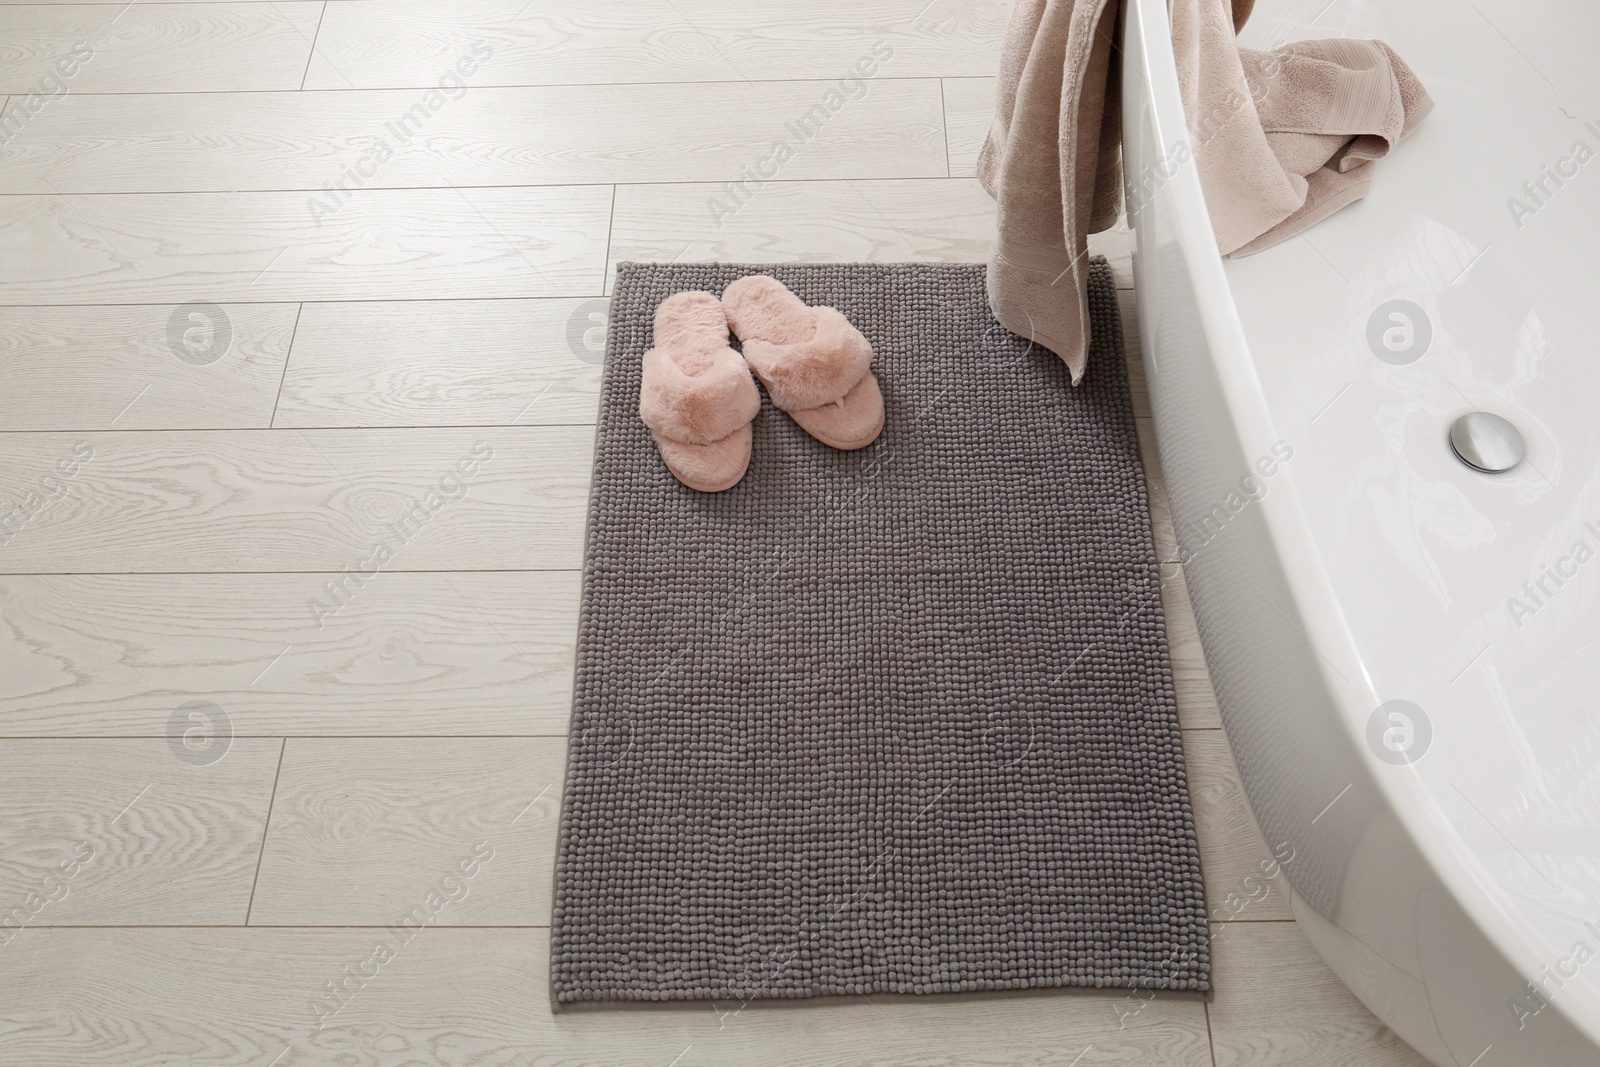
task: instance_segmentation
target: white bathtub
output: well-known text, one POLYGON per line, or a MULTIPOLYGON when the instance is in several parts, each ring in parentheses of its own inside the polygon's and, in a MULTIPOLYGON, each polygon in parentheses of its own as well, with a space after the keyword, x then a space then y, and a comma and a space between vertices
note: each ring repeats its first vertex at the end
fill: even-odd
POLYGON ((1187 137, 1160 0, 1130 0, 1124 24, 1124 132, 1129 194, 1144 357, 1182 556, 1226 729, 1264 845, 1294 850, 1283 871, 1300 926, 1344 982, 1384 1021, 1434 1064, 1481 1067, 1600 1064, 1600 432, 1600 63, 1600 4, 1557 0, 1260 0, 1244 41, 1259 48, 1304 37, 1381 37, 1407 58, 1433 94, 1438 108, 1380 169, 1372 196, 1288 243, 1241 261, 1219 261, 1194 168, 1169 162, 1187 137), (1476 407, 1508 417, 1527 439, 1527 460, 1509 473, 1483 475, 1456 460, 1446 439, 1451 421, 1476 407), (1395 719, 1397 699, 1422 711, 1395 719))

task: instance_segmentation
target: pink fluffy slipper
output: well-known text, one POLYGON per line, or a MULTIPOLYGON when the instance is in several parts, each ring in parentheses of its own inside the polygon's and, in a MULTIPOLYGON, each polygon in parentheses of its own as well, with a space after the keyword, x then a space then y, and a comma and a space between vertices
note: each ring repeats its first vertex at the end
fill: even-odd
POLYGON ((745 359, 729 346, 728 323, 717 298, 706 292, 694 291, 672 295, 658 307, 654 320, 654 346, 644 354, 639 415, 650 431, 670 472, 684 484, 702 492, 718 492, 732 487, 744 476, 750 462, 752 443, 751 423, 760 410, 760 396, 745 359))
POLYGON ((759 275, 742 278, 730 285, 723 296, 723 306, 730 324, 742 342, 745 358, 778 407, 788 412, 803 429, 826 444, 844 451, 862 448, 876 440, 884 427, 885 408, 878 384, 869 367, 874 353, 866 338, 833 308, 808 306, 777 280, 759 275))

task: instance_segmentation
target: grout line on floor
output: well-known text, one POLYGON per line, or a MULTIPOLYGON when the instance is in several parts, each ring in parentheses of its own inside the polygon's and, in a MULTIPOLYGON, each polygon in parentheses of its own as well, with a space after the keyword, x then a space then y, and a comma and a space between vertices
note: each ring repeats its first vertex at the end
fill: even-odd
MULTIPOLYGON (((527 296, 418 297, 313 299, 268 299, 260 300, 224 299, 218 302, 226 305, 255 306, 358 304, 463 303, 550 302, 592 299, 604 297, 605 293, 571 292, 553 295, 527 296)), ((160 301, 120 301, 65 303, 38 303, 0 304, 0 309, 83 307, 117 308, 172 307, 172 300, 160 301)))
MULTIPOLYGON (((386 185, 368 184, 350 192, 357 194, 375 192, 445 192, 467 190, 586 189, 614 186, 719 186, 739 179, 739 174, 727 176, 666 181, 626 181, 608 180, 440 185, 386 185)), ((327 194, 323 187, 282 186, 256 189, 204 189, 196 190, 150 189, 103 191, 64 190, 56 191, 26 190, 0 191, 0 197, 183 196, 243 196, 289 194, 327 194)), ((976 176, 952 177, 935 173, 914 175, 876 175, 860 177, 772 178, 763 180, 763 185, 788 185, 905 182, 978 183, 976 176)))
MULTIPOLYGON (((218 304, 235 304, 239 307, 273 307, 279 304, 481 304, 523 301, 595 301, 607 298, 611 293, 555 293, 542 296, 392 296, 363 299, 338 298, 327 301, 308 299, 277 301, 241 301, 237 299, 222 299, 218 304)), ((172 301, 74 301, 61 304, 0 304, 0 310, 34 307, 172 307, 172 301)), ((978 266, 976 259, 939 259, 939 264, 961 264, 965 261, 978 266)), ((799 259, 773 262, 770 266, 784 266, 806 262, 799 259)), ((1133 294, 1133 286, 1117 285, 1118 293, 1133 294)), ((891 262, 886 259, 879 266, 890 266, 891 262)), ((1146 413, 1137 418, 1149 419, 1146 413)), ((666 182, 666 184, 682 184, 682 182, 666 182)), ((625 187, 628 182, 617 182, 625 187)))
POLYGON ((944 150, 946 166, 946 177, 953 177, 953 169, 950 154, 950 148, 948 108, 945 93, 944 79, 941 78, 939 82, 944 150))
MULTIPOLYGON (((161 924, 123 923, 92 924, 30 924, 30 930, 71 929, 110 930, 133 929, 152 929, 303 930, 339 930, 390 929, 391 925, 379 923, 360 924, 356 923, 330 924, 300 923, 252 923, 248 925, 227 923, 161 924)), ((429 928, 465 930, 546 930, 551 927, 548 923, 528 924, 434 924, 429 928)), ((1261 919, 1257 920, 1231 920, 1218 924, 1225 927, 1247 923, 1288 925, 1295 923, 1294 919, 1261 919)), ((1001 990, 996 992, 1026 992, 1026 990, 1001 990)), ((1168 993, 1184 993, 1188 991, 1172 990, 1168 993)))
POLYGON ((421 431, 475 429, 593 429, 597 424, 593 422, 484 423, 476 423, 291 426, 247 426, 225 427, 190 426, 147 427, 108 430, 103 427, 83 427, 79 426, 0 429, 0 434, 82 434, 105 433, 129 434, 226 433, 239 433, 299 431, 364 431, 387 430, 421 431))
POLYGON ((286 750, 287 736, 280 745, 280 752, 272 788, 269 797, 269 802, 264 821, 262 837, 245 918, 243 925, 248 926, 261 871, 265 848, 269 832, 272 813, 275 802, 276 791, 279 783, 286 750))
MULTIPOLYGON (((609 293, 572 292, 551 295, 523 296, 421 297, 351 299, 347 298, 321 300, 311 299, 248 300, 224 299, 216 302, 226 305, 248 306, 368 304, 463 303, 565 301, 607 298, 609 293)), ((0 309, 59 308, 172 307, 170 301, 131 302, 127 301, 0 304, 0 309)), ((978 261, 935 261, 942 265, 966 263, 979 266, 978 261)), ((786 265, 810 261, 791 260, 776 262, 767 265, 786 265)), ((1134 293, 1133 287, 1117 286, 1118 293, 1134 293)), ((882 261, 881 266, 906 261, 882 261)), ((1151 416, 1136 416, 1145 420, 1151 416)))
MULTIPOLYGON (((388 923, 251 923, 247 927, 241 923, 30 923, 29 929, 390 929, 388 923)), ((431 929, 550 929, 549 923, 439 923, 431 929)), ((1293 918, 1233 918, 1218 926, 1239 926, 1248 923, 1264 926, 1274 923, 1281 926, 1293 923, 1293 918)))
MULTIPOLYGON (((349 735, 333 734, 301 734, 236 732, 228 736, 230 740, 272 739, 306 741, 376 740, 481 740, 504 739, 565 739, 570 735, 566 732, 544 733, 480 734, 394 734, 390 733, 349 735)), ((0 740, 31 741, 95 740, 120 740, 166 742, 170 738, 163 734, 85 734, 81 735, 0 735, 0 740)))
POLYGON ((280 380, 268 424, 267 428, 271 429, 275 428, 275 421, 292 355, 304 307, 304 303, 298 303, 296 315, 291 331, 291 335, 285 355, 283 369, 280 375, 280 380))
POLYGON ((326 15, 328 0, 323 0, 323 4, 319 14, 318 22, 311 41, 308 56, 299 87, 299 91, 304 91, 310 68, 316 56, 317 43, 320 37, 320 30, 326 15))
POLYGON ((4 434, 170 434, 193 433, 274 433, 312 431, 403 431, 410 432, 444 430, 487 429, 594 429, 596 422, 509 422, 469 422, 463 423, 295 426, 247 426, 225 427, 184 426, 107 429, 103 427, 55 427, 36 429, 21 428, 0 430, 4 434))
MULTIPOLYGON (((606 243, 603 260, 605 275, 604 288, 610 290, 614 269, 611 258, 615 229, 615 221, 618 196, 618 185, 613 183, 611 189, 611 200, 606 243)), ((606 298, 609 299, 610 294, 606 293, 606 298)))
MULTIPOLYGON (((429 741, 436 740, 533 739, 567 739, 570 735, 566 731, 553 732, 485 733, 440 734, 436 733, 313 734, 302 734, 235 732, 230 736, 234 740, 249 740, 290 739, 308 741, 378 740, 412 740, 429 741)), ((133 741, 167 741, 166 735, 142 733, 90 733, 65 735, 43 734, 0 734, 0 741, 128 740, 133 741)), ((1181 726, 1180 731, 1187 733, 1224 733, 1221 726, 1181 726)), ((1270 921, 1266 920, 1239 920, 1244 921, 1270 921)))
MULTIPOLYGON (((313 88, 199 89, 170 89, 77 91, 73 97, 197 96, 263 95, 279 93, 413 93, 436 88, 433 83, 402 85, 351 85, 344 87, 321 86, 313 88)), ((838 76, 828 77, 797 77, 738 79, 661 79, 642 81, 545 82, 492 83, 477 85, 481 89, 587 89, 617 87, 642 87, 717 85, 780 85, 787 84, 808 85, 837 83, 838 76)), ((928 73, 924 74, 889 75, 880 74, 873 77, 873 82, 928 82, 946 80, 994 80, 994 74, 977 75, 928 73)), ((0 8, 53 5, 47 4, 15 4, 0 2, 0 8)), ((259 0, 209 0, 209 2, 259 2, 259 0)), ((346 4, 353 0, 335 0, 346 4)))
MULTIPOLYGON (((97 924, 64 924, 37 923, 28 925, 30 930, 132 930, 153 929, 198 930, 340 930, 394 929, 392 924, 299 924, 285 923, 267 924, 259 923, 247 925, 226 923, 162 924, 119 923, 97 924)), ((429 929, 460 930, 548 930, 550 924, 448 924, 430 923, 429 929)))
MULTIPOLYGON (((212 576, 287 575, 333 575, 345 572, 331 568, 248 570, 75 571, 65 572, 32 571, 28 572, 0 572, 0 578, 79 576, 99 577, 212 576)), ((410 569, 384 568, 384 574, 433 574, 450 575, 473 574, 529 574, 582 573, 582 566, 567 567, 521 568, 421 568, 410 569)))
MULTIPOLYGON (((284 299, 280 301, 241 301, 237 299, 222 299, 218 304, 234 304, 239 307, 273 307, 287 304, 417 304, 506 304, 510 302, 569 301, 595 301, 607 298, 611 293, 555 293, 538 296, 389 296, 361 299, 342 298, 325 301, 314 299, 284 299)), ((9 304, 0 301, 0 310, 25 309, 32 307, 172 307, 172 301, 69 301, 56 304, 9 304)), ((965 263, 982 266, 976 259, 938 259, 939 267, 965 263)), ((765 266, 787 266, 807 261, 799 259, 772 262, 765 266)), ((1118 293, 1134 294, 1133 286, 1117 285, 1118 293)), ((876 266, 890 266, 896 262, 910 262, 886 259, 876 266)), ((664 182, 664 184, 683 184, 683 182, 664 182)), ((1137 418, 1149 419, 1146 413, 1137 418)), ((628 182, 615 182, 625 187, 628 182)), ((860 181, 876 181, 869 178, 860 181)), ((930 181, 945 181, 941 178, 930 181)))

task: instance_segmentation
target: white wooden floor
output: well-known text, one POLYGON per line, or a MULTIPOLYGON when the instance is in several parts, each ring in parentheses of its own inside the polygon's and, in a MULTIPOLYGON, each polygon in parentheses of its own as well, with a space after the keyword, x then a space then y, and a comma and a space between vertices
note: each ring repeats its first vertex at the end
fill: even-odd
MULTIPOLYGON (((984 260, 992 207, 970 175, 987 122, 1004 0, 612 0, 316 0, 0 3, 0 666, 0 919, 0 1065, 733 1065, 1392 1065, 1421 1063, 1344 991, 1298 933, 1277 890, 1251 900, 1259 861, 1175 564, 1168 607, 1215 933, 1216 996, 997 995, 550 1014, 545 954, 604 293, 617 260, 984 260), (839 80, 869 56, 877 68, 866 82, 839 80), (392 928, 410 913, 428 920, 414 935, 392 928), (796 131, 819 102, 827 119, 796 131)), ((1128 284, 1126 240, 1101 241, 1128 284)))

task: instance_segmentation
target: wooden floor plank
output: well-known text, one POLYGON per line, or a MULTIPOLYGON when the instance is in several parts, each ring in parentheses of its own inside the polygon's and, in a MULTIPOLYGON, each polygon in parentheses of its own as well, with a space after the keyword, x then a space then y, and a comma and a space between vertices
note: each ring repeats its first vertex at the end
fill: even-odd
POLYGON ((841 998, 826 1004, 710 1002, 550 1014, 547 936, 543 930, 423 929, 417 930, 49 930, 12 947, 0 976, 0 1061, 61 1067, 153 1067, 177 1063, 297 1066, 338 1062, 366 1067, 406 1063, 480 1067, 535 1063, 552 1067, 749 1067, 1005 1067, 1070 1063, 1075 1056, 1098 1067, 1199 1067, 1210 1063, 1203 1004, 1196 999, 1161 998, 1134 1014, 1126 998, 1097 993, 841 998))
POLYGON ((569 569, 579 565, 594 434, 586 426, 415 430, 295 430, 7 435, 8 464, 0 469, 0 499, 22 501, 1 515, 0 573, 322 570, 569 569))
POLYGON ((1207 666, 1187 586, 1187 575, 1181 564, 1169 563, 1161 567, 1163 603, 1174 684, 1177 694, 1181 724, 1186 729, 1221 729, 1220 712, 1207 666))
POLYGON ((489 424, 594 424, 596 417, 610 301, 598 298, 535 300, 308 304, 303 311, 276 414, 279 426, 415 426, 489 424))
POLYGON ((0 622, 9 638, 0 642, 0 736, 165 736, 173 709, 191 699, 206 699, 222 709, 237 735, 453 735, 564 734, 569 717, 580 578, 576 572, 422 574, 385 573, 358 583, 342 573, 0 576, 0 622))
POLYGON ((1184 730, 1184 747, 1191 799, 1200 843, 1209 915, 1214 922, 1288 920, 1292 918, 1286 892, 1285 870, 1292 867, 1296 858, 1292 844, 1278 840, 1265 849, 1249 817, 1242 784, 1221 730, 1184 730))
POLYGON ((277 193, 147 194, 0 197, 0 244, 10 248, 0 262, 0 305, 332 300, 579 295, 599 291, 612 193, 607 187, 545 187, 530 189, 355 191, 330 209, 330 194, 277 193))
POLYGON ((145 740, 11 740, 0 746, 0 780, 5 783, 0 818, 0 949, 9 973, 19 951, 38 944, 39 928, 55 925, 148 924, 240 924, 245 920, 281 747, 274 739, 226 739, 210 733, 208 711, 192 722, 174 700, 162 737, 145 740))
MULTIPOLYGON (((1137 326, 1137 303, 1133 292, 1118 290, 1118 300, 1131 404, 1149 491, 1153 534, 1161 566, 1162 598, 1175 689, 1177 693, 1181 725, 1186 729, 1220 729, 1221 719, 1202 648, 1182 565, 1174 561, 1179 558, 1153 422, 1148 418, 1150 406, 1137 326)), ((1116 239, 1117 234, 1113 231, 1094 238, 1116 239)))
POLYGON ((1132 289, 1118 291, 1119 317, 1123 337, 1130 391, 1134 414, 1139 418, 1151 418, 1153 413, 1148 392, 1148 384, 1141 352, 1142 336, 1138 320, 1136 296, 1132 289))
POLYGON ((381 925, 396 922, 430 890, 438 889, 451 905, 434 920, 436 925, 549 925, 553 866, 566 753, 566 739, 399 739, 323 740, 293 738, 287 745, 252 913, 252 923, 292 925, 381 925), (483 870, 470 873, 476 856, 483 870))
POLYGON ((716 260, 740 262, 833 261, 897 262, 902 261, 981 262, 987 260, 993 233, 993 203, 973 179, 772 183, 751 187, 746 198, 732 197, 713 185, 659 185, 618 187, 610 264, 625 261, 694 262, 716 260))
POLYGON ((1087 244, 1090 254, 1106 257, 1113 274, 1113 279, 1118 291, 1119 303, 1132 293, 1131 269, 1133 246, 1133 238, 1125 224, 1119 221, 1117 225, 1107 230, 1088 235, 1087 244))
POLYGON ((0 307, 0 430, 62 430, 228 428, 268 427, 299 310, 297 304, 223 305, 114 305, 90 307, 0 307))
POLYGON ((1230 923, 1218 927, 1211 945, 1217 973, 1215 997, 1209 1008, 1217 1067, 1253 1067, 1263 1064, 1286 1067, 1428 1067, 1427 1062, 1370 1013, 1338 980, 1293 923, 1230 923))
POLYGON ((0 193, 51 193, 319 190, 325 187, 374 189, 770 179, 925 177, 946 175, 939 82, 923 79, 856 83, 850 95, 815 81, 496 88, 466 83, 446 93, 436 89, 138 95, 74 95, 53 102, 26 125, 8 147, 15 158, 0 170, 0 193))
POLYGON ((92 5, 0 5, 0 92, 51 96, 50 111, 63 106, 62 95, 131 92, 244 91, 299 88, 323 4, 314 0, 279 0, 275 2, 101 3, 92 5))
MULTIPOLYGON (((1181 559, 1171 507, 1161 466, 1153 420, 1136 418, 1135 422, 1147 485, 1153 535, 1158 559, 1163 564, 1177 563, 1181 559)), ((1170 567, 1163 566, 1164 572, 1170 573, 1170 567)))
POLYGON ((474 45, 489 52, 478 84, 586 84, 616 82, 736 81, 795 78, 842 80, 865 58, 879 58, 882 77, 928 77, 992 74, 1009 5, 1005 0, 934 0, 910 5, 889 0, 806 0, 755 7, 730 0, 648 0, 627 4, 596 5, 579 0, 456 0, 447 8, 429 0, 373 0, 351 3, 335 1, 328 6, 306 88, 435 86, 474 45))

